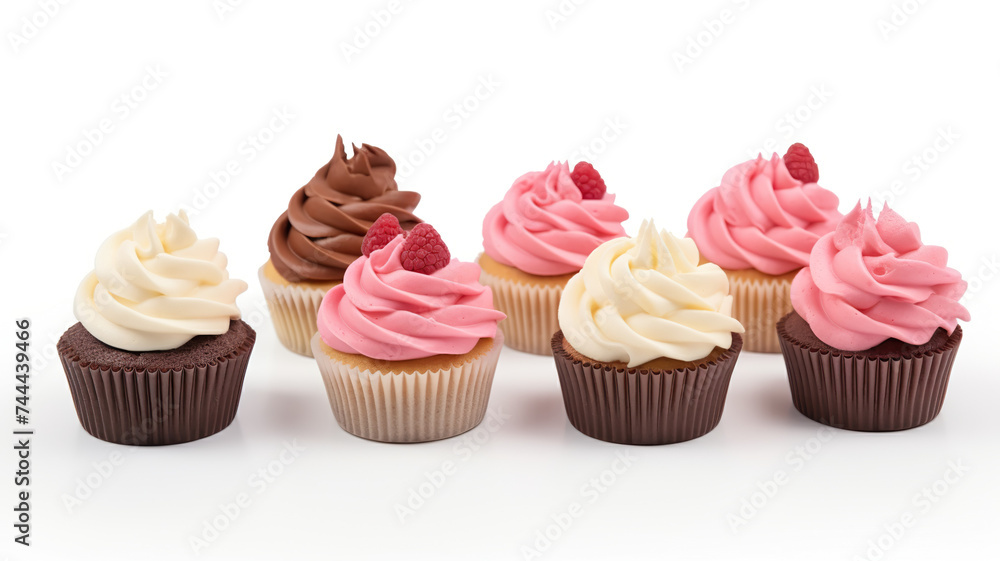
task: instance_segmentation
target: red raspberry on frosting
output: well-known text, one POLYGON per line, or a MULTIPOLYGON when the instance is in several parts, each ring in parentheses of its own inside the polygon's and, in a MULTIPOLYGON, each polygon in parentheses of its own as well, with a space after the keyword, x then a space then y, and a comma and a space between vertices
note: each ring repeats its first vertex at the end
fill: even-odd
POLYGON ((367 257, 373 252, 384 247, 397 236, 401 234, 405 235, 398 219, 393 215, 389 213, 383 213, 371 226, 362 241, 361 247, 363 255, 367 257))
POLYGON ((451 259, 450 252, 439 234, 430 224, 420 223, 415 226, 407 236, 403 246, 400 258, 404 269, 419 273, 430 274, 448 265, 451 259))
POLYGON ((808 148, 799 142, 791 145, 783 158, 786 167, 792 177, 805 183, 814 183, 818 181, 819 176, 818 167, 808 148))
POLYGON ((604 181, 591 163, 581 161, 577 163, 570 175, 573 182, 581 192, 584 199, 602 199, 606 191, 606 186, 604 181))

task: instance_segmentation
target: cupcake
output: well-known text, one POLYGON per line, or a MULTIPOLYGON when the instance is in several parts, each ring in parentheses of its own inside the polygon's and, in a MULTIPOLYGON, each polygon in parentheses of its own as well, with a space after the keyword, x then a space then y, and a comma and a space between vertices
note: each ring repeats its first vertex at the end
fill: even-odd
POLYGON ((482 268, 482 283, 492 288, 496 298, 496 307, 508 317, 501 325, 508 346, 521 351, 544 355, 551 353, 549 341, 558 327, 557 312, 560 295, 569 279, 580 270, 588 255, 603 242, 626 235, 621 223, 629 217, 627 212, 614 204, 614 195, 606 193, 605 183, 591 164, 580 161, 571 173, 567 163, 551 163, 544 172, 530 172, 517 179, 501 201, 488 212, 483 224, 484 252, 477 261, 482 268))
POLYGON ((948 267, 946 249, 922 244, 917 224, 907 222, 886 205, 876 220, 870 204, 863 210, 859 203, 832 232, 822 237, 813 248, 808 266, 796 275, 790 292, 794 311, 777 324, 794 406, 807 417, 830 426, 861 431, 888 431, 909 429, 932 421, 942 409, 950 373, 963 333, 956 320, 970 320, 969 313, 959 302, 967 287, 959 272, 948 267))
POLYGON ((590 437, 621 444, 666 444, 694 439, 711 431, 720 421, 731 376, 741 349, 743 327, 731 315, 732 299, 726 274, 716 264, 699 263, 699 252, 693 240, 680 238, 656 229, 651 221, 644 221, 636 238, 620 238, 603 243, 587 259, 581 271, 569 280, 558 308, 559 331, 550 339, 568 417, 573 426, 590 437))
POLYGON ((228 278, 226 255, 218 251, 218 239, 199 239, 190 226, 185 212, 169 215, 164 223, 156 223, 151 212, 144 214, 137 222, 107 239, 96 252, 95 269, 82 280, 75 297, 74 312, 79 322, 68 329, 58 341, 57 347, 81 425, 89 434, 111 443, 140 445, 162 445, 186 442, 212 435, 226 428, 235 417, 249 357, 255 341, 255 332, 240 317, 235 298, 248 288, 245 282, 228 278))
POLYGON ((497 325, 505 316, 493 308, 492 290, 479 284, 480 267, 451 258, 447 247, 432 226, 418 223, 409 234, 405 233, 393 215, 385 214, 371 227, 363 243, 363 255, 347 268, 343 283, 332 288, 324 297, 318 313, 318 331, 311 343, 337 421, 345 431, 366 439, 396 443, 438 440, 460 434, 477 426, 484 417, 497 361, 503 344, 503 335, 497 325))
POLYGON ((697 244, 704 259, 722 267, 730 279, 733 298, 733 315, 745 328, 745 351, 777 353, 780 349, 774 327, 777 321, 791 311, 790 290, 792 280, 800 269, 807 265, 810 251, 819 238, 833 230, 840 218, 837 196, 818 185, 818 168, 808 149, 801 144, 793 144, 783 158, 775 154, 768 161, 762 157, 740 164, 726 172, 720 185, 708 191, 695 205, 688 218, 688 234, 697 244))
POLYGON ((420 200, 419 193, 398 190, 394 177, 396 168, 393 160, 381 149, 365 144, 360 149, 354 146, 352 158, 347 159, 342 138, 338 134, 334 157, 303 187, 292 196, 287 209, 272 226, 268 241, 270 259, 259 271, 259 278, 279 340, 287 349, 311 357, 311 340, 316 331, 316 312, 325 293, 343 280, 347 267, 361 255, 361 242, 372 223, 383 213, 393 214, 407 231, 420 221, 412 212, 420 200))

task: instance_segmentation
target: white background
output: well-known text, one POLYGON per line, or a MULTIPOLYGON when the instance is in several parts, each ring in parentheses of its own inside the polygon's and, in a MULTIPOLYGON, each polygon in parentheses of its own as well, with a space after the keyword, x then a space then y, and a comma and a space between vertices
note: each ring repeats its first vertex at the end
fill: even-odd
MULTIPOLYGON (((13 365, 13 317, 34 320, 32 526, 31 549, 13 544, 13 443, 3 444, 0 551, 10 559, 174 559, 194 556, 191 542, 241 491, 252 501, 199 555, 207 559, 526 558, 523 548, 541 546, 543 559, 653 558, 856 559, 929 559, 997 556, 998 486, 996 328, 998 304, 996 212, 1000 59, 996 2, 854 0, 831 3, 764 1, 564 3, 564 21, 551 20, 560 2, 403 2, 385 25, 388 2, 246 2, 221 15, 218 2, 72 2, 50 17, 38 15, 49 2, 16 0, 0 7, 2 86, 0 257, 4 265, 0 338, 3 360, 13 365), (356 439, 336 426, 314 363, 280 347, 267 318, 255 271, 267 259, 266 234, 294 191, 331 157, 336 134, 385 148, 400 165, 400 185, 424 195, 417 213, 441 231, 455 256, 471 260, 481 248, 480 220, 516 177, 556 159, 591 159, 632 216, 625 227, 633 233, 644 216, 681 235, 692 203, 728 169, 766 146, 782 153, 790 142, 806 142, 818 160, 822 184, 840 194, 843 212, 861 198, 889 199, 903 216, 920 224, 926 242, 945 246, 972 286, 967 302, 972 314, 942 413, 928 426, 892 435, 825 431, 793 410, 780 355, 741 355, 721 424, 704 438, 680 445, 640 448, 611 445, 584 437, 567 424, 552 360, 504 350, 489 407, 507 417, 498 430, 474 432, 483 444, 474 453, 463 438, 421 445, 386 445, 356 439), (130 448, 103 443, 81 430, 53 345, 73 322, 71 300, 102 239, 153 208, 159 218, 181 206, 195 206, 195 231, 220 238, 233 274, 251 285, 238 302, 259 333, 237 418, 230 429, 201 441, 172 447, 130 448), (395 510, 446 461, 457 469, 402 523, 395 510), (969 468, 931 503, 913 498, 945 476, 951 461, 969 468), (602 493, 587 482, 609 469, 620 452, 635 459, 602 493), (563 532, 549 526, 576 501, 582 511, 563 532), (273 462, 292 440, 305 449, 288 466, 273 462), (907 512, 916 517, 897 539, 881 536, 907 512), (238 168, 222 189, 209 185, 234 159, 238 168), (744 500, 763 505, 744 522, 733 529, 744 500), (106 118, 111 130, 90 148, 86 136, 106 118), (282 473, 264 488, 251 476, 268 467, 282 473), (761 494, 779 470, 788 478, 769 498, 761 494), (244 145, 249 135, 268 141, 251 159, 244 145), (546 529, 558 537, 548 546, 535 543, 546 529), (270 117, 282 109, 293 115, 286 126, 270 117), (867 551, 880 536, 886 552, 867 551), (70 509, 66 498, 90 494, 70 509), (87 153, 75 163, 69 149, 87 153)), ((7 375, 0 391, 4 428, 13 429, 13 375, 7 375)))

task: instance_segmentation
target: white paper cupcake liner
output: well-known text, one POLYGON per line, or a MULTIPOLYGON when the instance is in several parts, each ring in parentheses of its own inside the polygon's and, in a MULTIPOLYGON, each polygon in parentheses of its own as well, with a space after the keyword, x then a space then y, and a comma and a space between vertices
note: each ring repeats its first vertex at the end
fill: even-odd
POLYGON ((762 279, 759 272, 745 276, 739 271, 725 270, 730 282, 730 292, 733 297, 732 316, 740 322, 746 330, 743 335, 745 352, 780 353, 781 348, 776 326, 778 321, 792 311, 790 294, 791 286, 791 278, 787 276, 776 276, 762 279))
POLYGON ((322 289, 293 285, 282 285, 274 282, 267 278, 262 266, 258 273, 259 278, 275 330, 280 341, 285 347, 294 352, 306 356, 312 356, 311 339, 317 332, 316 324, 319 307, 326 292, 322 289))
POLYGON ((495 276, 483 271, 479 282, 493 289, 494 307, 508 316, 499 324, 506 337, 506 344, 513 349, 534 354, 552 356, 551 339, 554 333, 559 330, 558 319, 558 307, 564 286, 559 285, 530 285, 495 276))
POLYGON ((499 329, 490 349, 477 358, 447 369, 405 372, 392 370, 392 361, 386 361, 384 369, 374 371, 343 363, 329 357, 323 350, 326 345, 318 334, 313 337, 312 345, 336 420, 345 431, 360 437, 377 441, 397 443, 432 441, 459 435, 476 427, 485 416, 495 370, 504 341, 503 334, 499 329))

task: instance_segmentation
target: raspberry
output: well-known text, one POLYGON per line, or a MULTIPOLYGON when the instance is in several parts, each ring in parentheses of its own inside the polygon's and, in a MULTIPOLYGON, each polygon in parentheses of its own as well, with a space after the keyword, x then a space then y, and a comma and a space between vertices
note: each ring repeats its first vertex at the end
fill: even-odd
POLYGON ((819 175, 818 168, 812 155, 807 147, 799 142, 791 145, 783 158, 786 167, 792 177, 805 183, 814 183, 818 181, 819 175))
POLYGON ((401 234, 405 235, 397 218, 393 215, 389 213, 383 213, 371 226, 362 241, 361 247, 363 255, 367 257, 373 252, 383 248, 396 237, 401 234))
POLYGON ((403 246, 400 258, 404 269, 419 273, 430 274, 448 265, 451 259, 450 252, 439 234, 430 224, 420 223, 415 226, 407 236, 403 246))
POLYGON ((581 192, 584 199, 602 199, 606 191, 606 186, 604 181, 594 167, 590 163, 581 161, 577 163, 570 175, 573 182, 581 192))

